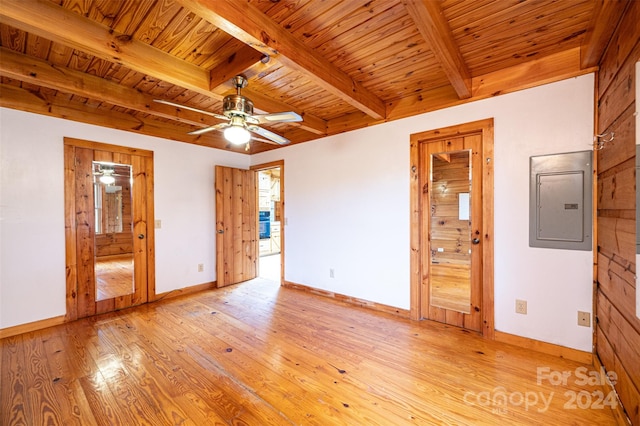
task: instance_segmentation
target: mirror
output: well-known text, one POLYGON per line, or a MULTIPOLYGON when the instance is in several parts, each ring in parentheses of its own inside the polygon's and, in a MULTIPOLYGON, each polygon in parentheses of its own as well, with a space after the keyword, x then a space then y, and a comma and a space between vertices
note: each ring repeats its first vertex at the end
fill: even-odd
POLYGON ((132 208, 132 171, 130 165, 105 162, 93 161, 95 236, 95 257, 94 261, 96 285, 96 300, 105 300, 134 293, 133 233, 132 208))
POLYGON ((471 182, 471 150, 431 154, 431 175, 429 179, 431 212, 430 219, 430 305, 464 313, 470 313, 471 297, 471 226, 470 222, 471 182))
POLYGON ((640 261, 640 188, 640 61, 636 62, 635 77, 635 88, 636 86, 635 101, 636 111, 635 115, 636 121, 635 125, 636 131, 635 137, 636 147, 636 155, 635 159, 636 165, 635 169, 636 175, 636 316, 640 319, 640 292, 637 281, 638 271, 638 265, 640 261))

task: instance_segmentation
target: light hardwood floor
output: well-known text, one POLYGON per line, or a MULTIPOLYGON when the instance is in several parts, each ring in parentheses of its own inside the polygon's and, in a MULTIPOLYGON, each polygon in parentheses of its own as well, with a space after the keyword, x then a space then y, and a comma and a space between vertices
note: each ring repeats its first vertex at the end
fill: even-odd
POLYGON ((615 424, 611 410, 594 405, 602 387, 581 385, 576 373, 593 371, 593 367, 485 339, 457 328, 430 322, 413 322, 355 307, 259 279, 247 283, 163 301, 3 339, 0 348, 0 425, 56 425, 139 425, 204 425, 215 424, 254 425, 377 425, 434 424, 461 425, 499 424, 602 425, 615 424), (571 372, 564 385, 549 382, 562 372, 571 372))

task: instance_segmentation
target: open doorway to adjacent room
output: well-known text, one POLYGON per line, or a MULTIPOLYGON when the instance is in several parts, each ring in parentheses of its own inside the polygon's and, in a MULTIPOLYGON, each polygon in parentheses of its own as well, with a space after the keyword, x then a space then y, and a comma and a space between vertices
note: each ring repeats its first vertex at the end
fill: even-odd
POLYGON ((259 254, 258 277, 282 283, 283 275, 283 248, 284 202, 283 161, 253 167, 257 172, 258 188, 259 254))

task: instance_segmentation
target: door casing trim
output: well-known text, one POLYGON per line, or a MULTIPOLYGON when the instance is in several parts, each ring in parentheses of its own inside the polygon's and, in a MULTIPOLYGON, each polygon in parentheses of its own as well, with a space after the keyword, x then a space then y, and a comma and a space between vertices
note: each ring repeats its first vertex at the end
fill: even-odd
POLYGON ((432 140, 457 137, 473 133, 482 134, 482 154, 483 164, 482 187, 483 206, 487 207, 483 212, 483 219, 482 298, 482 336, 495 340, 494 309, 494 176, 493 170, 494 134, 494 121, 492 117, 488 119, 421 132, 410 135, 410 315, 413 320, 420 320, 422 293, 423 289, 422 279, 426 266, 421 263, 421 254, 424 249, 421 245, 420 194, 420 176, 421 168, 419 150, 420 143, 432 140))

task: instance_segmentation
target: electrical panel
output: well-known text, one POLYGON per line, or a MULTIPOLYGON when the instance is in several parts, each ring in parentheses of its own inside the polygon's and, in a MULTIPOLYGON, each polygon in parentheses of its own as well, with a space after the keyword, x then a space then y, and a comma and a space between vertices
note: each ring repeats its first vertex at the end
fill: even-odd
POLYGON ((592 151, 577 152, 537 156, 530 157, 530 217, 529 246, 534 247, 581 250, 592 250, 592 151))

